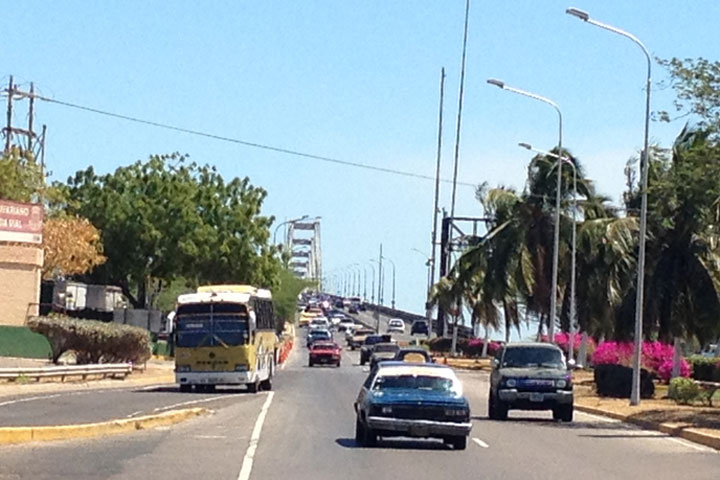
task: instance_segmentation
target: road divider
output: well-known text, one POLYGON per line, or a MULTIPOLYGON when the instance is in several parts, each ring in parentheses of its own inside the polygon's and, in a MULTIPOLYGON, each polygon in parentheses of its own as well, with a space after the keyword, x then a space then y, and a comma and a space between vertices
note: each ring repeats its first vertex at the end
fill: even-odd
POLYGON ((32 442, 66 440, 106 436, 127 433, 140 430, 146 430, 175 424, 210 412, 210 410, 202 408, 187 408, 133 418, 129 418, 95 423, 51 426, 0 427, 0 445, 18 444, 32 442))

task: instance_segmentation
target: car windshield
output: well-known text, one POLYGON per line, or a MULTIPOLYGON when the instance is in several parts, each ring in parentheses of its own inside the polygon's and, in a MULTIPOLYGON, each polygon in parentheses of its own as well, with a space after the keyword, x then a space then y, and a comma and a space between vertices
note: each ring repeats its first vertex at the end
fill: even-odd
POLYGON ((413 389, 431 391, 446 392, 455 391, 453 379, 444 377, 427 375, 414 375, 408 374, 406 375, 383 375, 378 377, 375 382, 373 389, 381 391, 395 389, 413 389))
POLYGON ((562 354, 559 350, 553 348, 537 347, 519 347, 515 348, 508 348, 505 353, 503 360, 502 367, 539 367, 564 368, 564 362, 562 354))

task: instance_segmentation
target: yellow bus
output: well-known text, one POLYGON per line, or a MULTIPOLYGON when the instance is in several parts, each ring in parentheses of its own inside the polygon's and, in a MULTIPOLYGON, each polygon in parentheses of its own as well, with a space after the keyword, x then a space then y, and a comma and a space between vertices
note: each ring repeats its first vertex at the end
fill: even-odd
POLYGON ((178 296, 175 323, 176 346, 175 353, 175 376, 182 392, 197 391, 213 391, 217 385, 246 385, 249 391, 270 390, 275 369, 275 347, 277 341, 271 291, 244 285, 201 286, 197 292, 178 296))

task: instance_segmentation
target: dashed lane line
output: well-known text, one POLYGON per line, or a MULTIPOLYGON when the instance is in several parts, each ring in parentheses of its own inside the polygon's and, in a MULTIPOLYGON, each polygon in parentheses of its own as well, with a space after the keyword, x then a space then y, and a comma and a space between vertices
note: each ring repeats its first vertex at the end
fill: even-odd
POLYGON ((476 437, 474 437, 473 436, 472 441, 480 447, 483 448, 489 448, 489 445, 485 442, 481 440, 476 437))
POLYGON ((238 480, 249 480, 252 469, 254 458, 259 442, 263 424, 275 393, 271 391, 268 395, 266 400, 256 421, 251 437, 249 445, 243 460, 241 469, 238 476, 238 480))

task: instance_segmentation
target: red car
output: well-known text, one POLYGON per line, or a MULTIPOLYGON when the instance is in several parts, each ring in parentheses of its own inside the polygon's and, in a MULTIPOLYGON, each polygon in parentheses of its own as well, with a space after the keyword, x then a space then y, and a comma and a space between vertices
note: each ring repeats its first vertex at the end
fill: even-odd
POLYGON ((317 364, 335 365, 336 367, 340 367, 341 363, 341 349, 335 342, 319 341, 312 344, 309 350, 309 360, 308 365, 312 367, 317 364))

